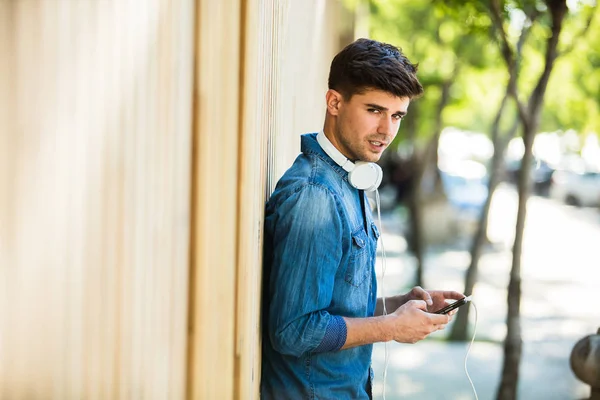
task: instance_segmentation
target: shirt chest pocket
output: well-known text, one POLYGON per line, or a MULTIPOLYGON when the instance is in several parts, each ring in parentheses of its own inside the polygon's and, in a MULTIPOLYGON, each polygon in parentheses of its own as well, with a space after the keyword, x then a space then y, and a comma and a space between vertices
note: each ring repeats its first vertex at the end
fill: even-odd
POLYGON ((362 227, 352 234, 352 246, 347 269, 345 275, 345 281, 355 287, 361 286, 370 275, 371 271, 371 250, 372 246, 369 242, 370 239, 367 236, 362 227))

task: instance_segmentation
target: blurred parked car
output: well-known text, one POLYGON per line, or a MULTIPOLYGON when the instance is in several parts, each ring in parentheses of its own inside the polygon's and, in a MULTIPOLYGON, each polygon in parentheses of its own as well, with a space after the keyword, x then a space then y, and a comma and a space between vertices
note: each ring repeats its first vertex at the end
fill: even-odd
MULTIPOLYGON (((530 175, 533 182, 533 192, 538 195, 544 196, 548 196, 553 174, 555 170, 545 161, 539 158, 532 160, 530 171, 530 175)), ((515 160, 506 161, 505 169, 508 181, 516 185, 518 181, 518 176, 521 163, 520 159, 515 160)))
POLYGON ((555 199, 563 201, 567 204, 575 206, 600 206, 600 172, 587 172, 581 173, 565 170, 558 170, 554 172, 550 189, 550 196, 555 199))
POLYGON ((451 205, 461 212, 470 214, 477 219, 487 198, 488 193, 487 182, 484 177, 468 177, 459 175, 455 175, 441 171, 441 176, 447 197, 451 205))
POLYGON ((469 160, 464 160, 460 162, 447 165, 439 170, 445 193, 449 203, 454 213, 453 219, 459 230, 467 234, 472 234, 475 230, 488 195, 488 177, 486 167, 481 163, 469 160))

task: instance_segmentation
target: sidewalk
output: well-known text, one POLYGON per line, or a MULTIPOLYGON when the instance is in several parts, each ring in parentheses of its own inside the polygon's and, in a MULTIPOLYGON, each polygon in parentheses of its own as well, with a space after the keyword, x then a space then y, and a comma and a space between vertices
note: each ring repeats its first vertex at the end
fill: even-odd
MULTIPOLYGON (((464 360, 469 343, 451 343, 428 339, 420 343, 413 345, 389 343, 389 363, 386 387, 386 399, 410 399, 431 400, 446 399, 458 400, 474 399, 474 395, 464 370, 464 360)), ((555 342, 535 343, 525 342, 521 368, 519 387, 519 399, 559 400, 588 398, 590 388, 578 381, 571 372, 568 363, 568 359, 573 342, 564 340, 555 342)), ((503 358, 503 349, 501 344, 475 341, 467 362, 467 366, 480 400, 488 400, 495 399, 501 373, 503 358)), ((384 344, 377 344, 373 356, 373 366, 375 373, 375 399, 381 399, 383 378, 384 352, 384 344)))
MULTIPOLYGON (((565 207, 547 199, 533 198, 530 201, 522 267, 522 321, 523 353, 521 361, 518 399, 533 400, 559 400, 588 398, 591 389, 575 377, 569 366, 569 357, 574 344, 586 335, 594 334, 600 325, 600 262, 596 251, 600 238, 600 214, 595 210, 579 210, 565 207)), ((425 340, 414 345, 388 342, 389 360, 386 388, 386 399, 453 399, 475 399, 464 369, 464 365, 468 344, 444 341, 451 328, 450 324, 445 331, 435 333, 425 340)), ((480 400, 495 399, 501 375, 506 312, 506 290, 511 263, 511 253, 510 246, 489 250, 482 258, 479 265, 480 279, 473 295, 478 311, 477 337, 466 363, 480 400)), ((383 236, 387 257, 386 275, 378 282, 384 283, 386 295, 401 293, 410 288, 414 273, 414 259, 406 252, 404 239, 398 233, 398 221, 388 214, 383 220, 383 236)), ((425 282, 428 288, 462 290, 464 283, 464 274, 469 262, 469 254, 466 249, 446 248, 430 248, 426 256, 425 282)), ((382 399, 383 374, 385 355, 385 344, 377 344, 374 349, 373 366, 375 373, 374 394, 376 399, 382 399)), ((382 257, 379 251, 377 265, 378 277, 381 277, 382 257)), ((471 309, 470 318, 474 322, 475 312, 471 309)), ((500 204, 495 212, 508 207, 500 204)), ((502 221, 513 226, 512 221, 502 221)))

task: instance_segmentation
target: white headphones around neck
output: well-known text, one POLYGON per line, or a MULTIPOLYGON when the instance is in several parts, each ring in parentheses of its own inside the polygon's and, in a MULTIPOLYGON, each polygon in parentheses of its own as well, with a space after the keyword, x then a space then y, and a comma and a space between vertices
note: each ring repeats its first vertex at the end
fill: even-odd
POLYGON ((348 172, 348 181, 356 189, 368 191, 375 191, 379 186, 382 180, 383 173, 381 167, 375 163, 360 161, 354 163, 346 158, 329 140, 325 135, 323 131, 317 133, 317 140, 322 149, 341 167, 348 172))

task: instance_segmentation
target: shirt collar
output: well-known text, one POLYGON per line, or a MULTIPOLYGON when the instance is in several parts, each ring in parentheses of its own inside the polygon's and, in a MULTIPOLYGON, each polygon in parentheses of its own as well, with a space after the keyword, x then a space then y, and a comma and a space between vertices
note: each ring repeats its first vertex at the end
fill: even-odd
POLYGON ((316 138, 318 133, 310 133, 301 135, 301 152, 307 155, 311 154, 315 155, 331 166, 337 173, 345 179, 347 179, 348 173, 340 166, 328 155, 324 151, 319 144, 316 138))

